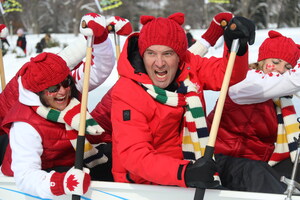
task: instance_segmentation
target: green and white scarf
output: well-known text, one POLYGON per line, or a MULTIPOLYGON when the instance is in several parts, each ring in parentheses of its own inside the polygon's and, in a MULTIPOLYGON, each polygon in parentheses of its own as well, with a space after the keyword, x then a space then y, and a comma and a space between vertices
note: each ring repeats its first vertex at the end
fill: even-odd
POLYGON ((192 83, 189 79, 184 80, 186 81, 181 82, 179 88, 174 92, 167 91, 151 84, 141 84, 146 91, 157 101, 164 104, 174 107, 184 107, 185 109, 183 129, 183 136, 182 147, 184 159, 191 160, 195 160, 203 156, 206 144, 207 144, 209 135, 206 122, 205 115, 200 98, 197 94, 197 90, 196 85, 192 83))
MULTIPOLYGON (((36 113, 42 117, 50 121, 61 123, 65 124, 65 129, 66 127, 68 137, 74 149, 76 150, 76 146, 79 127, 80 117, 80 110, 81 104, 76 98, 72 98, 70 102, 66 108, 62 111, 57 110, 52 108, 43 106, 44 105, 38 106, 32 106, 36 113)), ((84 155, 84 161, 86 165, 90 168, 100 164, 106 163, 109 159, 103 154, 98 152, 98 149, 96 148, 85 138, 84 155)), ((86 133, 93 135, 101 135, 104 131, 100 126, 91 116, 87 111, 86 116, 86 133)))

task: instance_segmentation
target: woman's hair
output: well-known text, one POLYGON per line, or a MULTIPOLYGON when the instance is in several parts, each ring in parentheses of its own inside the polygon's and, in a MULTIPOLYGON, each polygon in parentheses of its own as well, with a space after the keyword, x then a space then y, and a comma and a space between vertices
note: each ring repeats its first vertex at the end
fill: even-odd
MULTIPOLYGON (((70 89, 71 87, 71 95, 70 97, 71 99, 74 98, 78 99, 79 98, 78 91, 75 85, 75 81, 71 75, 66 76, 71 80, 70 89)), ((44 90, 36 94, 38 95, 41 102, 44 106, 48 107, 50 105, 47 105, 43 97, 44 95, 44 90)))
POLYGON ((265 61, 264 60, 254 63, 249 64, 249 69, 262 70, 263 69, 263 65, 265 61))

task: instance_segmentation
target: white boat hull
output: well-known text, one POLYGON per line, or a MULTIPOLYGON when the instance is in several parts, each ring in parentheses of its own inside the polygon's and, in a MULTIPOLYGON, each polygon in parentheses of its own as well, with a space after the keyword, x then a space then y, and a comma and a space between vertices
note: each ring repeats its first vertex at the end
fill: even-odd
MULTIPOLYGON (((83 200, 194 200, 195 189, 191 188, 184 188, 168 186, 159 186, 135 184, 119 183, 114 182, 92 181, 91 186, 89 190, 85 195, 80 198, 83 200)), ((218 190, 207 189, 204 196, 203 200, 284 200, 286 197, 286 195, 271 194, 265 193, 243 192, 236 191, 218 190)), ((42 198, 30 195, 19 191, 15 185, 13 178, 0 176, 0 200, 10 200, 14 199, 19 200, 33 200, 42 199, 42 198)), ((54 200, 71 200, 73 196, 69 195, 62 195, 64 196, 55 197, 54 200)), ((293 196, 291 200, 300 200, 300 196, 293 196)))

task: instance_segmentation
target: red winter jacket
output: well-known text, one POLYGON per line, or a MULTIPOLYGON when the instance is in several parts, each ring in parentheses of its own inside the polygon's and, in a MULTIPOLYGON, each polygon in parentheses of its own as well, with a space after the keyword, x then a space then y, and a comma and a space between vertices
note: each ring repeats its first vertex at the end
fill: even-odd
MULTIPOLYGON (((215 154, 220 154, 218 153, 235 157, 240 157, 255 160, 269 161, 270 158, 274 150, 275 144, 277 137, 277 116, 273 101, 271 100, 261 103, 245 105, 239 105, 235 103, 227 96, 224 106, 215 146, 215 154)), ((208 123, 208 127, 210 127, 213 120, 214 109, 209 115, 207 119, 208 123)))
MULTIPOLYGON (((41 157, 42 163, 41 169, 47 169, 52 168, 58 166, 73 166, 75 158, 75 152, 66 134, 65 126, 61 123, 57 123, 49 121, 41 117, 29 107, 17 102, 4 119, 3 124, 5 131, 9 131, 11 124, 16 121, 20 121, 28 123, 36 129, 40 135, 42 139, 43 147, 43 153, 41 157)), ((11 158, 10 151, 6 151, 5 156, 1 170, 6 175, 11 176, 14 174, 7 174, 10 170, 11 158)))
MULTIPOLYGON (((182 142, 182 124, 184 109, 180 107, 173 107, 162 104, 154 100, 137 82, 152 84, 151 79, 144 73, 137 73, 129 61, 132 52, 128 55, 127 49, 129 44, 132 40, 136 41, 137 33, 127 38, 126 42, 118 62, 118 70, 120 77, 114 86, 112 92, 112 106, 111 115, 113 131, 113 173, 115 181, 122 182, 130 182, 152 184, 185 186, 184 177, 185 168, 189 161, 183 159, 181 144, 182 142)), ((203 94, 203 90, 220 90, 229 56, 228 52, 225 48, 225 54, 224 58, 202 58, 187 51, 187 57, 186 61, 180 65, 181 72, 175 82, 179 82, 184 80, 189 75, 192 82, 199 86, 199 94, 204 108, 205 106, 203 94)), ((244 79, 248 69, 248 54, 241 57, 237 56, 234 68, 232 75, 231 84, 234 84, 244 79)), ((130 49, 132 50, 132 42, 130 49)))
POLYGON ((103 97, 101 101, 98 103, 94 109, 90 114, 105 131, 105 135, 103 139, 106 139, 103 141, 107 142, 111 142, 112 140, 111 136, 112 132, 111 115, 111 93, 112 89, 110 89, 103 97))
MULTIPOLYGON (((12 108, 15 103, 18 102, 19 93, 18 89, 18 85, 17 78, 18 80, 18 75, 17 75, 13 77, 6 86, 5 88, 0 95, 0 124, 0 126, 2 122, 5 116, 8 112, 10 108, 12 108)), ((1 126, 0 127, 0 135, 5 133, 1 126)))
MULTIPOLYGON (((40 135, 42 139, 43 149, 43 153, 41 156, 41 162, 42 160, 41 168, 44 170, 49 169, 60 166, 67 166, 69 167, 74 166, 75 156, 75 151, 68 138, 66 130, 64 124, 60 123, 53 122, 45 119, 40 116, 30 107, 20 103, 17 101, 7 114, 3 121, 3 129, 8 133, 13 122, 20 121, 25 122, 29 124, 35 128, 40 135)), ((8 176, 13 176, 13 173, 10 167, 11 163, 11 150, 8 144, 8 149, 5 153, 5 155, 1 169, 3 173, 8 176)), ((86 134, 86 138, 93 144, 98 144, 102 142, 110 142, 105 133, 99 136, 87 135, 86 134)))

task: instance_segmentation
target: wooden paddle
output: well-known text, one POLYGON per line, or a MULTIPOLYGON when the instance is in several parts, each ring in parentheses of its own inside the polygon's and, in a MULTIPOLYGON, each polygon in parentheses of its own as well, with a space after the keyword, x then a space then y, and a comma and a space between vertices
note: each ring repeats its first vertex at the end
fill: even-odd
MULTIPOLYGON (((85 141, 86 123, 86 117, 87 107, 88 97, 89 83, 90 75, 90 71, 92 56, 92 46, 94 42, 94 36, 88 36, 87 39, 86 59, 85 64, 84 73, 83 86, 81 103, 80 116, 79 132, 78 134, 76 147, 75 166, 76 169, 83 169, 84 148, 85 141)), ((80 200, 80 195, 72 195, 72 200, 80 200)), ((87 28, 87 24, 84 20, 81 24, 83 28, 87 28)))
MULTIPOLYGON (((215 143, 222 113, 226 97, 233 68, 237 52, 239 47, 239 43, 238 39, 234 39, 232 43, 230 56, 227 65, 219 97, 216 108, 215 113, 213 120, 207 145, 206 146, 204 156, 209 158, 213 157, 215 143)), ((195 193, 194 200, 203 200, 205 191, 205 189, 203 189, 197 188, 195 193)))
POLYGON ((118 60, 120 55, 120 37, 117 33, 116 35, 115 29, 113 25, 109 25, 108 27, 108 31, 111 32, 115 33, 114 34, 115 47, 116 51, 116 60, 118 60))
POLYGON ((0 42, 0 71, 1 85, 2 91, 3 91, 6 85, 5 76, 3 62, 2 46, 3 45, 1 39, 0 42))

